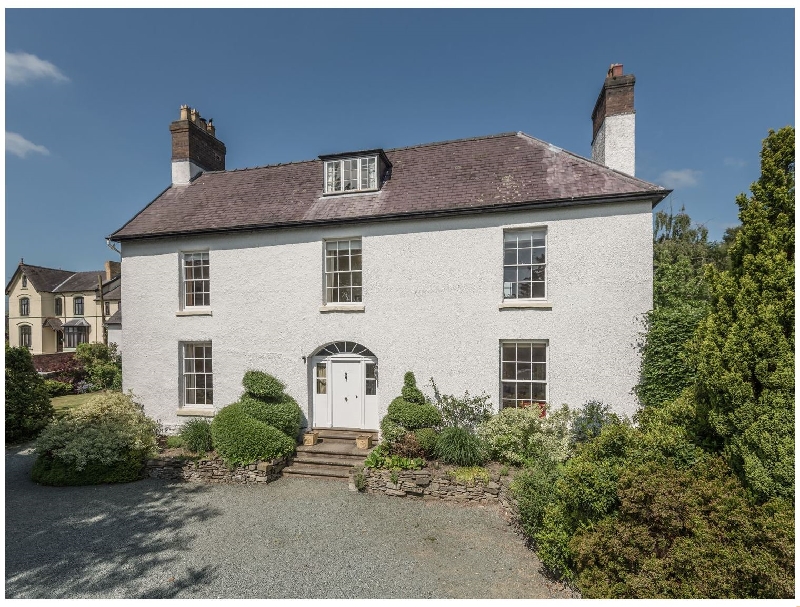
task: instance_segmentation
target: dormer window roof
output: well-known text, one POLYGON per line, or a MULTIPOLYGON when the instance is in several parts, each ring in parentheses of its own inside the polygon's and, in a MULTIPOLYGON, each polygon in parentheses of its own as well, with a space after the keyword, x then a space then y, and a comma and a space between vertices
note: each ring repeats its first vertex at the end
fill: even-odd
POLYGON ((323 162, 324 171, 323 175, 324 191, 325 195, 355 192, 375 191, 379 189, 386 171, 391 165, 382 149, 375 149, 339 154, 318 156, 323 162))

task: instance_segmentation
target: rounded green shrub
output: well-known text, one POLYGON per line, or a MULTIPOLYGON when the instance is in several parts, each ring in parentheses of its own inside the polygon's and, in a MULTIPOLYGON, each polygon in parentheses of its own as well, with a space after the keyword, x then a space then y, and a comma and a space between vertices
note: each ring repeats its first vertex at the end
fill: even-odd
POLYGON ((410 402, 402 397, 398 397, 391 402, 388 408, 387 416, 395 423, 403 426, 408 430, 414 430, 420 428, 440 426, 442 420, 440 412, 432 405, 410 402))
POLYGON ((196 453, 204 453, 212 450, 211 423, 204 419, 194 419, 185 423, 181 428, 179 432, 179 436, 185 448, 196 453))
POLYGON ((413 431, 418 444, 426 456, 433 456, 438 435, 435 429, 431 428, 420 428, 413 431))
POLYGON ((248 465, 258 460, 270 460, 290 455, 295 449, 295 441, 278 429, 247 414, 239 402, 225 407, 218 412, 211 424, 212 439, 214 447, 223 460, 230 465, 248 465))
POLYGON ((464 428, 453 427, 443 429, 436 442, 434 453, 440 461, 464 467, 481 466, 487 459, 485 447, 480 439, 464 428))
POLYGON ((389 446, 393 445, 405 435, 407 431, 407 429, 399 424, 391 420, 389 416, 385 416, 380 423, 381 437, 382 444, 389 446))
POLYGON ((145 459, 156 452, 156 422, 146 417, 138 404, 133 401, 131 396, 113 392, 104 392, 92 397, 83 405, 68 412, 62 417, 54 421, 41 433, 36 442, 37 462, 33 472, 33 479, 41 483, 59 485, 66 484, 70 485, 93 484, 105 482, 127 482, 139 478, 145 459))
POLYGON ((522 465, 526 458, 531 437, 543 425, 537 408, 506 408, 478 426, 476 433, 486 444, 489 458, 515 465, 522 465))
POLYGON ((241 398, 240 403, 242 411, 253 418, 276 428, 291 438, 297 438, 301 427, 302 419, 302 411, 294 399, 287 395, 283 394, 280 401, 269 402, 246 395, 241 398))
POLYGON ((6 347, 5 356, 6 377, 5 382, 5 436, 7 442, 13 442, 34 436, 46 426, 53 416, 54 412, 47 389, 42 379, 35 370, 30 351, 24 347, 6 347))
POLYGON ((285 384, 273 376, 264 372, 255 370, 249 370, 244 375, 242 382, 244 388, 249 395, 258 398, 269 400, 279 400, 284 396, 285 384))
POLYGON ((45 379, 44 384, 50 398, 71 394, 73 390, 72 384, 55 380, 45 379))

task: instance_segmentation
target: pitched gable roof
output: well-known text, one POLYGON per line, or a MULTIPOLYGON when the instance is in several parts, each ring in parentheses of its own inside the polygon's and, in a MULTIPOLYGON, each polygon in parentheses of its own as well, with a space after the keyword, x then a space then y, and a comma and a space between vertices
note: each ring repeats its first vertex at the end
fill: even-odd
POLYGON ((105 276, 104 271, 91 271, 74 273, 67 279, 58 285, 54 292, 64 293, 67 292, 92 291, 98 289, 98 275, 105 276))
POLYGON ((323 196, 323 160, 315 160, 238 170, 201 173, 190 185, 169 187, 124 226, 108 237, 115 240, 183 234, 393 218, 499 209, 526 204, 543 204, 568 201, 572 203, 627 197, 651 197, 655 203, 668 195, 670 191, 611 169, 521 133, 507 133, 498 135, 400 148, 384 152, 392 165, 391 175, 378 192, 323 196))
MULTIPOLYGON (((37 292, 52 292, 60 284, 74 274, 74 272, 65 270, 48 268, 26 264, 19 264, 18 268, 27 278, 37 292)), ((6 288, 6 292, 8 292, 13 281, 13 276, 6 288)))

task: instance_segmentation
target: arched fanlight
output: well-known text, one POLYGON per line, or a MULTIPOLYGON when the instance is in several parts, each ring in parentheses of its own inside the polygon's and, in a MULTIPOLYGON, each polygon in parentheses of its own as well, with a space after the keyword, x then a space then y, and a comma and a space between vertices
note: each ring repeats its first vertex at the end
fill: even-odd
POLYGON ((322 356, 326 355, 347 354, 354 354, 371 357, 375 355, 367 348, 355 342, 343 341, 335 342, 328 345, 319 351, 318 355, 322 356))

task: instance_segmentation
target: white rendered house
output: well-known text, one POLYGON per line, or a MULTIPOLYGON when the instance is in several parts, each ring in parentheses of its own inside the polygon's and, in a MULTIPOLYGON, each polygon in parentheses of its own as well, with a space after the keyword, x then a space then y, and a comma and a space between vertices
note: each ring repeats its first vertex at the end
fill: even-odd
POLYGON ((638 380, 639 358, 636 348, 640 316, 652 307, 652 208, 670 191, 633 177, 633 77, 612 65, 594 111, 594 154, 610 166, 583 158, 519 132, 388 150, 373 149, 321 156, 315 160, 231 171, 224 168, 225 147, 215 136, 215 128, 186 106, 172 126, 173 184, 109 238, 121 244, 125 302, 123 389, 134 391, 150 416, 173 428, 188 416, 208 416, 241 397, 241 378, 247 369, 260 369, 278 376, 303 409, 308 427, 376 429, 391 400, 400 393, 405 371, 414 371, 422 388, 432 376, 443 393, 488 393, 496 407, 528 406, 540 402, 579 406, 589 399, 601 399, 628 415, 637 407, 631 391, 638 380))

